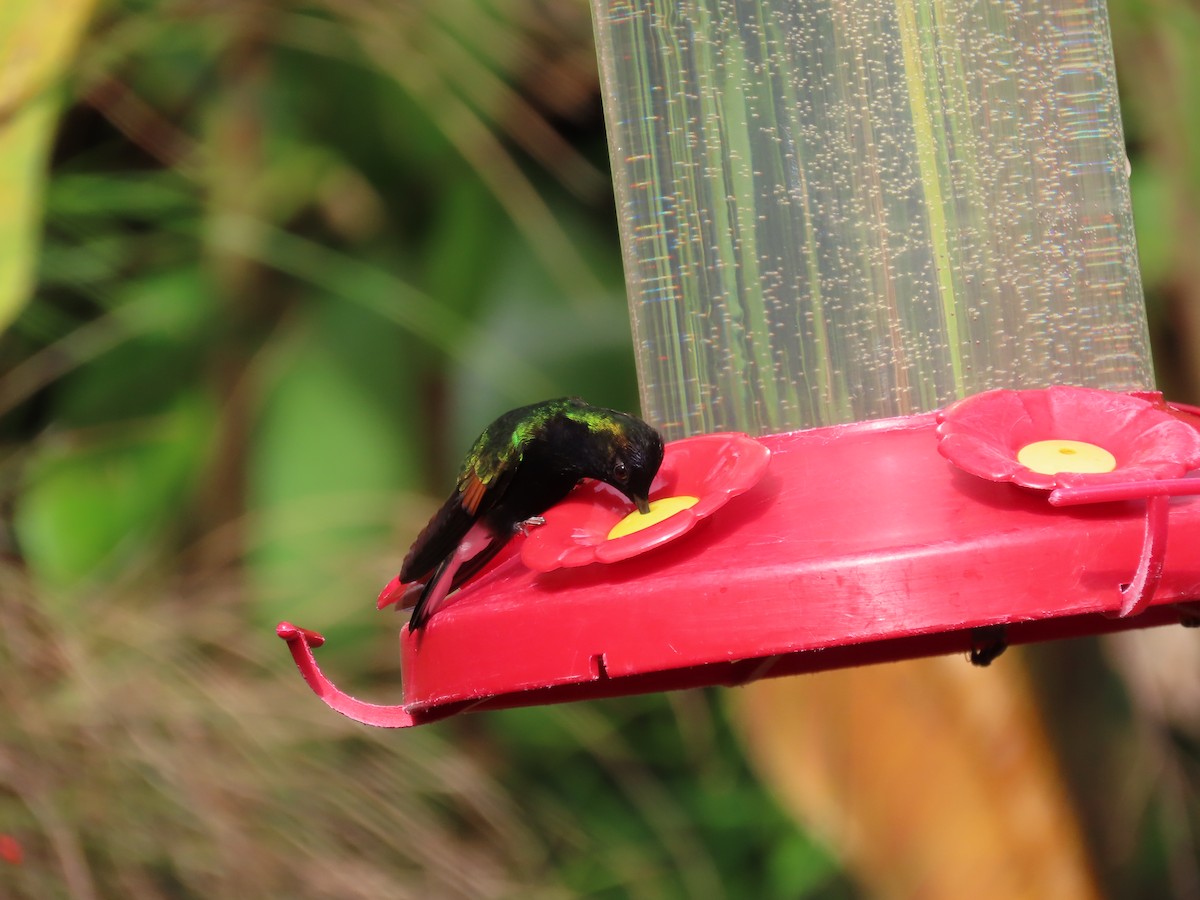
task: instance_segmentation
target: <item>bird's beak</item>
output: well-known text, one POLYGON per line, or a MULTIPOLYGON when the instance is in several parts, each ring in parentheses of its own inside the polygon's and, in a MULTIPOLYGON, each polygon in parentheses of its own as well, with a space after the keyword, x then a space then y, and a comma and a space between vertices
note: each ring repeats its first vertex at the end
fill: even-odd
POLYGON ((641 514, 648 514, 650 511, 650 504, 648 498, 641 496, 635 496, 633 499, 638 509, 641 514))

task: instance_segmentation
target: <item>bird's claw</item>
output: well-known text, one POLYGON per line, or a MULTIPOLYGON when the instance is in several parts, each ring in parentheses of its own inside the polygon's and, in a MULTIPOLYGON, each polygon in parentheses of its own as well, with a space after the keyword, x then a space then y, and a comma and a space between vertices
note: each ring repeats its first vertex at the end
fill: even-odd
POLYGON ((1006 626, 1002 625, 981 626, 971 629, 971 645, 969 656, 971 664, 978 667, 987 667, 1008 648, 1006 626))
POLYGON ((544 525, 546 521, 543 516, 532 516, 519 523, 518 530, 523 536, 528 536, 528 529, 544 525))

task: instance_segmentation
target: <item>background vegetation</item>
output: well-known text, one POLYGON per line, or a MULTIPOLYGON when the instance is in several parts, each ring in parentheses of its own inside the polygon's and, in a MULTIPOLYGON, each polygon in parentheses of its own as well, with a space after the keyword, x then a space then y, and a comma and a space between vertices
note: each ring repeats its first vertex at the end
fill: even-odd
MULTIPOLYGON (((398 695, 395 628, 372 611, 372 599, 443 492, 469 439, 497 412, 535 398, 576 392, 606 406, 638 406, 588 8, 582 0, 263 0, 82 0, 39 17, 36 4, 8 3, 0 17, 0 168, 0 317, 11 322, 0 344, 0 832, 20 842, 22 865, 0 863, 0 897, 855 897, 854 877, 795 825, 749 771, 718 691, 471 716, 402 734, 364 729, 327 711, 304 689, 272 628, 283 617, 327 633, 322 663, 363 696, 398 695)), ((1193 639, 1164 684, 1136 676, 1128 652, 1085 641, 1039 649, 1035 657, 1102 886, 1113 896, 1195 896, 1200 682, 1193 639)), ((1112 2, 1143 265, 1163 388, 1180 401, 1200 400, 1200 12, 1187 0, 1112 2)))

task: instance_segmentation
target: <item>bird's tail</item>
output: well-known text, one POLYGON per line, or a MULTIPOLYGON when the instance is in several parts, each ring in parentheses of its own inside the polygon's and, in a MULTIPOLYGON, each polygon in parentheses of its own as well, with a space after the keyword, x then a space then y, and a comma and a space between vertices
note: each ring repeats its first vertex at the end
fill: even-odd
POLYGON ((482 522, 474 526, 455 551, 440 564, 427 581, 416 601, 409 625, 410 633, 421 629, 427 621, 444 603, 446 597, 477 575, 507 543, 511 535, 495 535, 482 522))

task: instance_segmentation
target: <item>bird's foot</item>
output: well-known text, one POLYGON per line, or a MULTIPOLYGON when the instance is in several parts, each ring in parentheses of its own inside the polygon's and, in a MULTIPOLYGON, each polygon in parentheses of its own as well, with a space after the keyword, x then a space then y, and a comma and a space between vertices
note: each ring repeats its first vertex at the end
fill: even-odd
POLYGON ((1005 625, 980 626, 971 630, 971 646, 969 654, 970 662, 974 665, 980 667, 987 667, 1008 648, 1007 631, 1005 625))
POLYGON ((517 530, 524 536, 528 536, 528 529, 544 525, 546 520, 543 516, 532 516, 519 523, 517 530))

